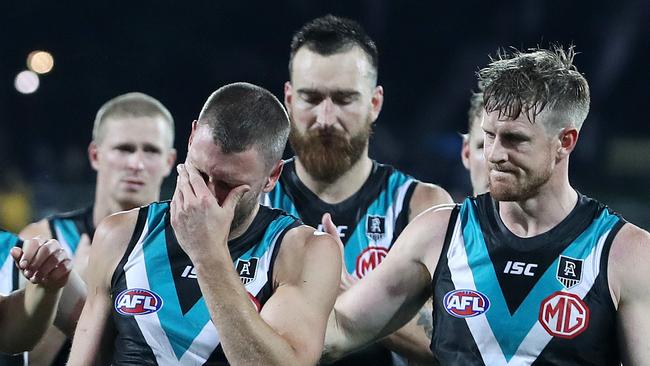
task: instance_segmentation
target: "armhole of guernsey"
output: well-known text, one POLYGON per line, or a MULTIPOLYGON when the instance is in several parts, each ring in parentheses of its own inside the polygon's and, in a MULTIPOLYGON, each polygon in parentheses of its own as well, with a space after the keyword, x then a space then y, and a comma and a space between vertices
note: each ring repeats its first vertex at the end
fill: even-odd
MULTIPOLYGON (((602 281, 601 288, 607 289, 608 291, 610 290, 609 283, 608 268, 609 260, 609 255, 612 244, 614 239, 618 234, 621 229, 627 222, 623 218, 619 218, 619 221, 613 226, 608 235, 605 241, 602 251, 600 261, 600 273, 602 273, 601 280, 602 281)), ((606 297, 609 299, 608 304, 612 312, 616 312, 617 310, 616 306, 611 296, 611 295, 606 297)))
POLYGON ((402 204, 402 208, 395 222, 395 229, 393 237, 391 241, 391 246, 393 245, 401 233, 409 223, 409 218, 411 210, 411 206, 410 204, 414 191, 417 186, 419 182, 415 180, 412 180, 403 198, 402 204))
POLYGON ((432 292, 432 298, 435 294, 435 287, 438 280, 439 274, 442 269, 447 266, 447 252, 449 249, 450 243, 454 233, 458 218, 461 206, 457 204, 453 209, 450 215, 449 220, 442 249, 435 269, 432 278, 431 288, 432 292))
MULTIPOLYGON (((12 291, 14 290, 18 290, 20 287, 20 270, 14 265, 11 272, 12 276, 12 291)), ((13 245, 22 249, 23 243, 24 242, 20 239, 13 245)))
MULTIPOLYGON (((274 271, 275 265, 276 260, 282 246, 282 243, 286 234, 291 230, 301 225, 301 222, 294 218, 294 221, 283 229, 281 233, 276 237, 275 243, 271 257, 269 265, 267 285, 262 288, 256 297, 262 306, 263 307, 267 301, 275 291, 274 271)), ((289 217, 294 217, 290 216, 286 216, 289 217)))
POLYGON ((111 280, 111 286, 115 287, 118 280, 117 276, 123 273, 123 267, 127 262, 129 257, 135 246, 139 240, 142 233, 148 216, 149 206, 145 206, 140 208, 139 207, 138 215, 135 227, 129 243, 120 261, 114 270, 111 280))

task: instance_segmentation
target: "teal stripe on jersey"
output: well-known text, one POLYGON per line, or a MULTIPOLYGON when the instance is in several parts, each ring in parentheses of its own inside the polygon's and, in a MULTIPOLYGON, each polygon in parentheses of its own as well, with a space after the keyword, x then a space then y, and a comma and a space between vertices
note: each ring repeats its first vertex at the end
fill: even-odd
MULTIPOLYGON (((266 230, 261 242, 261 246, 259 243, 240 256, 238 259, 244 260, 248 260, 253 257, 261 258, 269 249, 275 241, 276 236, 296 221, 293 217, 283 215, 271 222, 266 230)), ((235 262, 238 260, 233 258, 235 262)))
MULTIPOLYGON (((344 260, 346 268, 349 273, 353 273, 356 269, 356 264, 357 258, 369 245, 369 239, 366 235, 366 223, 368 215, 374 215, 385 216, 387 212, 395 203, 394 201, 396 193, 401 186, 412 183, 412 178, 398 171, 393 171, 389 178, 386 190, 382 191, 375 201, 369 206, 365 215, 360 220, 345 245, 344 260)), ((386 225, 393 225, 393 223, 386 222, 386 225)))
POLYGON ((74 221, 65 219, 54 219, 53 223, 56 229, 58 229, 63 237, 64 238, 59 238, 66 242, 73 253, 75 253, 79 243, 81 237, 75 224, 74 221))
POLYGON ((0 267, 7 260, 10 255, 10 250, 19 242, 19 238, 15 235, 11 233, 3 231, 0 231, 0 267))
POLYGON ((295 206, 288 195, 283 193, 283 189, 280 181, 277 181, 276 185, 272 191, 267 194, 269 198, 271 203, 271 207, 281 209, 288 213, 297 217, 300 217, 295 206))
POLYGON ((149 232, 143 246, 145 266, 151 290, 163 298, 163 307, 157 312, 161 325, 167 336, 177 358, 180 359, 187 350, 209 320, 210 316, 203 297, 185 314, 182 312, 177 293, 168 256, 165 234, 165 220, 164 216, 167 211, 168 203, 155 203, 150 206, 147 220, 147 224, 156 223, 156 227, 148 227, 149 232), (182 323, 178 319, 183 319, 182 323))
MULTIPOLYGON (((512 316, 509 311, 490 258, 474 207, 471 201, 467 199, 461 208, 460 212, 463 228, 463 237, 469 265, 477 290, 487 296, 491 303, 490 308, 485 315, 507 361, 513 357, 523 340, 537 321, 539 305, 548 294, 562 290, 563 286, 556 278, 558 259, 554 261, 544 273, 512 316)), ((605 209, 602 215, 597 219, 572 243, 561 253, 576 259, 584 259, 594 250, 599 238, 607 233, 619 219, 615 215, 608 214, 605 209)))

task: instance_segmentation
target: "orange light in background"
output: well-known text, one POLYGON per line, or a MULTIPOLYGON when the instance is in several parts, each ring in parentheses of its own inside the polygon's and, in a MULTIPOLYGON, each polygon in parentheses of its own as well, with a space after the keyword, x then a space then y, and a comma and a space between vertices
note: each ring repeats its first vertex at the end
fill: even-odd
POLYGON ((53 57, 50 53, 46 51, 42 51, 38 50, 30 53, 27 58, 27 67, 34 72, 40 74, 45 74, 51 71, 54 65, 53 57))
POLYGON ((14 84, 17 91, 23 94, 30 94, 35 92, 39 87, 40 83, 38 75, 34 71, 25 70, 17 74, 14 84))

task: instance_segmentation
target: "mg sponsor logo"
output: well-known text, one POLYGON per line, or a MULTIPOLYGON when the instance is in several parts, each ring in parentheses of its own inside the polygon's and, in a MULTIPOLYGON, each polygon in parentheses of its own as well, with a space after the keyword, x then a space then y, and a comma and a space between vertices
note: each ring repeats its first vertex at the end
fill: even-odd
POLYGON ((568 339, 572 339, 587 329, 589 322, 590 311, 585 302, 577 295, 560 291, 557 291, 542 302, 539 315, 539 321, 549 334, 556 337, 568 339))
POLYGON ((357 257, 356 268, 356 276, 359 278, 363 278, 365 275, 373 270, 381 263, 388 253, 388 249, 381 247, 368 247, 357 257))
POLYGON ((116 311, 120 314, 129 316, 132 315, 144 315, 156 312, 162 308, 163 304, 162 298, 154 292, 146 289, 135 288, 133 289, 127 289, 123 291, 116 297, 114 305, 116 311))
POLYGON ((477 316, 487 312, 490 306, 490 302, 487 296, 477 291, 465 289, 449 291, 443 298, 443 304, 447 312, 451 315, 458 318, 468 318, 477 316))

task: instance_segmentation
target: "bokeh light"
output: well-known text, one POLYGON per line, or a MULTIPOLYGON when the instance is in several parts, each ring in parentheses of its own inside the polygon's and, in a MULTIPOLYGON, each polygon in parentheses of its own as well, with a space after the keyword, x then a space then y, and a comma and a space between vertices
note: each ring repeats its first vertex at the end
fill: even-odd
POLYGON ((38 75, 34 72, 29 70, 25 70, 19 73, 18 73, 15 79, 15 87, 18 92, 25 94, 30 94, 35 92, 39 87, 40 83, 38 75))
POLYGON ((53 56, 48 52, 38 50, 40 51, 34 51, 29 54, 27 58, 27 67, 32 71, 39 74, 44 74, 49 72, 53 69, 54 63, 53 56))

